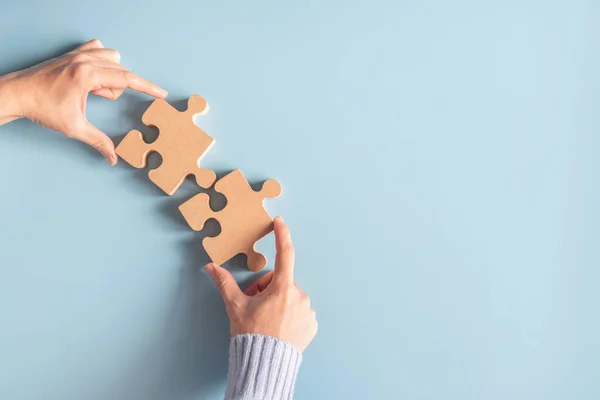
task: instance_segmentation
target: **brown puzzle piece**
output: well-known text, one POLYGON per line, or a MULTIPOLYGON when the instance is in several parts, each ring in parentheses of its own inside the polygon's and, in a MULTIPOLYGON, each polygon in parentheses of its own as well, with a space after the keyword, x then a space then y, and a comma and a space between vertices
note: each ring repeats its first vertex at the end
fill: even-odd
POLYGON ((209 188, 216 179, 214 172, 210 170, 200 168, 198 162, 211 147, 214 143, 214 139, 194 124, 194 115, 207 113, 208 105, 204 98, 198 95, 193 95, 188 100, 188 107, 186 111, 179 112, 163 99, 156 99, 145 112, 142 117, 142 122, 148 126, 156 126, 159 130, 159 137, 153 142, 148 144, 144 141, 140 132, 136 130, 130 131, 116 148, 116 153, 127 162, 137 168, 145 167, 148 154, 152 151, 158 152, 162 158, 162 164, 157 168, 149 171, 149 179, 169 195, 173 194, 181 185, 187 176, 194 175, 199 186, 209 188))
POLYGON ((182 204, 179 208, 185 219, 193 230, 201 230, 208 219, 214 218, 220 223, 221 233, 215 237, 207 237, 203 239, 203 245, 207 253, 214 263, 221 264, 238 254, 243 253, 248 256, 248 266, 251 271, 258 271, 266 266, 267 261, 264 255, 255 251, 255 243, 273 230, 273 221, 263 206, 264 199, 280 197, 281 191, 281 186, 276 180, 272 179, 267 180, 260 191, 254 191, 250 186, 240 170, 236 169, 215 183, 215 190, 226 196, 227 204, 223 210, 215 212, 210 208, 208 194, 199 194, 182 204))

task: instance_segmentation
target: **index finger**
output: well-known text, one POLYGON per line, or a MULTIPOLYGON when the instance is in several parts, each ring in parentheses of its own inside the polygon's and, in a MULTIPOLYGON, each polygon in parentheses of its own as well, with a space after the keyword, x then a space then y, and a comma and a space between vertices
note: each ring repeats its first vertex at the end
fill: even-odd
POLYGON ((168 92, 155 84, 138 76, 135 74, 125 69, 111 68, 98 68, 96 82, 97 86, 92 89, 97 90, 102 88, 123 89, 128 88, 154 97, 163 98, 167 96, 168 92))
POLYGON ((276 247, 276 257, 274 271, 274 280, 290 285, 293 285, 294 281, 294 273, 295 251, 292 241, 289 229, 281 217, 276 217, 274 221, 274 228, 276 247))

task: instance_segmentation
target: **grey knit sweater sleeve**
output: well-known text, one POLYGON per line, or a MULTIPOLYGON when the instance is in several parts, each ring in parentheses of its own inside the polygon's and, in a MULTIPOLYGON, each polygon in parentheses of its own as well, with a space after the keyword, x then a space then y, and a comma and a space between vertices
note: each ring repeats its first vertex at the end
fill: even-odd
POLYGON ((274 337, 255 334, 245 334, 230 338, 228 384, 225 400, 285 400, 292 399, 297 374, 302 358, 300 351, 285 341, 274 337))

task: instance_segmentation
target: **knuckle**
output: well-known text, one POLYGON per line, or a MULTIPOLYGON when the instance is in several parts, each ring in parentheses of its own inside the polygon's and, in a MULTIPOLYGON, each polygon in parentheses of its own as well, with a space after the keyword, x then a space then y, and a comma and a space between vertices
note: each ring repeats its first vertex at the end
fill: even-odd
POLYGON ((220 276, 216 278, 216 285, 219 290, 223 290, 226 286, 226 281, 225 277, 221 276, 220 276))
POLYGON ((301 296, 301 304, 302 304, 307 307, 310 308, 310 304, 311 304, 309 296, 304 293, 302 293, 301 296))
POLYGON ((119 51, 114 49, 111 49, 110 52, 111 55, 115 60, 120 61, 121 57, 121 55, 119 51))
POLYGON ((86 63, 78 63, 73 65, 72 72, 72 78, 79 83, 83 82, 91 78, 92 72, 92 66, 86 63))
POLYGON ((99 140, 100 141, 95 141, 90 144, 90 146, 97 150, 105 149, 107 146, 105 141, 99 140))
POLYGON ((89 60, 89 56, 87 54, 79 52, 75 52, 70 61, 74 64, 78 64, 83 63, 89 60))

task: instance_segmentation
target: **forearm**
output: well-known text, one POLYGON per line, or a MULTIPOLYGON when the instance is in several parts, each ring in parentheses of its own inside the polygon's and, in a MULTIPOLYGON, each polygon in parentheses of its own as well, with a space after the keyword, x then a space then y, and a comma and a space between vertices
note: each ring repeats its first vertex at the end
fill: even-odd
POLYGON ((21 118, 20 115, 17 99, 17 93, 14 82, 14 74, 9 74, 4 76, 0 76, 0 125, 2 125, 17 119, 21 118))
POLYGON ((297 374, 302 358, 300 351, 285 341, 274 337, 254 334, 245 334, 231 338, 229 352, 229 361, 228 386, 225 400, 285 400, 292 399, 297 374))

